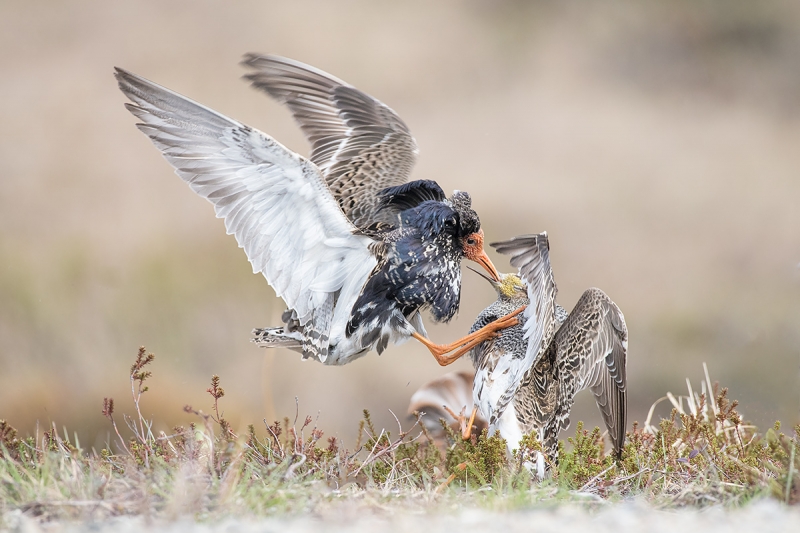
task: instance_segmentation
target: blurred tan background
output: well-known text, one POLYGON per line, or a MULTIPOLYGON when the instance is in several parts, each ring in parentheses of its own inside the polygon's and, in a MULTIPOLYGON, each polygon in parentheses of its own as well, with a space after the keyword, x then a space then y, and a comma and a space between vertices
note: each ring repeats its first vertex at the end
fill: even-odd
MULTIPOLYGON (((207 202, 195 196, 136 127, 112 76, 112 66, 122 66, 262 130, 301 153, 309 150, 288 111, 243 83, 238 62, 244 52, 280 53, 327 70, 387 103, 405 119, 422 149, 413 178, 437 180, 448 193, 456 188, 471 191, 489 241, 547 229, 561 303, 570 309, 585 288, 599 285, 622 307, 630 332, 629 372, 631 420, 643 420, 651 403, 667 391, 685 391, 685 378, 701 379, 703 362, 742 404, 743 415, 759 424, 797 422, 800 325, 800 3, 684 0, 644 6, 637 2, 326 2, 103 1, 35 2, 6 0, 0 3, 0 414, 25 433, 55 421, 78 434, 84 446, 103 446, 110 428, 100 413, 103 396, 115 396, 119 413, 132 411, 127 372, 140 344, 157 355, 143 407, 159 428, 193 420, 181 410, 185 403, 208 411, 212 401, 205 391, 212 373, 222 377, 224 414, 238 427, 296 413, 318 416, 320 427, 352 444, 362 408, 370 408, 381 425, 396 427, 388 409, 402 415, 415 388, 445 371, 415 342, 337 369, 300 361, 296 353, 261 351, 249 342, 251 327, 276 325, 283 307, 263 278, 256 275, 207 202)), ((486 283, 465 270, 463 308, 453 324, 428 329, 437 342, 451 341, 467 331, 477 313, 496 297, 486 283)), ((600 423, 590 397, 583 397, 571 419, 600 423)), ((511 270, 504 258, 490 252, 500 270, 511 270)))

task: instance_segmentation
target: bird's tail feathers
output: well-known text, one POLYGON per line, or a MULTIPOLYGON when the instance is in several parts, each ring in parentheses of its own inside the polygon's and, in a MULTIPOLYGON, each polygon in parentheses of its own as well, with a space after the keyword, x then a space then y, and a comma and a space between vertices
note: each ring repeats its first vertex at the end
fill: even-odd
POLYGON ((289 332, 283 327, 275 327, 273 328, 257 328, 252 331, 253 337, 251 341, 264 348, 286 348, 301 352, 303 347, 302 335, 295 331, 289 332))

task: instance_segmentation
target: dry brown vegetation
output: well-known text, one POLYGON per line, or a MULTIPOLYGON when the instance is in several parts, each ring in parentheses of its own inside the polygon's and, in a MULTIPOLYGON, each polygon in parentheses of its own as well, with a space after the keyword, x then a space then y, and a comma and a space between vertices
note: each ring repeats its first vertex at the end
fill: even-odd
POLYGON ((162 520, 184 516, 217 520, 226 516, 294 515, 320 504, 370 494, 379 500, 390 495, 411 499, 423 496, 432 509, 448 494, 458 493, 488 509, 518 509, 591 498, 602 500, 642 499, 659 507, 707 506, 712 505, 739 506, 756 498, 770 497, 789 504, 800 503, 800 426, 794 428, 794 437, 782 434, 778 423, 763 434, 742 419, 726 390, 705 376, 697 393, 690 387, 686 396, 666 395, 673 406, 671 416, 654 424, 649 417, 641 427, 634 423, 619 461, 607 455, 599 428, 589 431, 579 422, 573 437, 560 446, 559 459, 547 480, 534 480, 523 465, 525 454, 542 446, 528 435, 512 458, 507 456, 505 440, 484 432, 465 441, 442 421, 450 438, 442 451, 417 422, 406 428, 397 419, 397 433, 377 428, 365 409, 355 449, 347 449, 334 437, 327 438, 312 417, 285 419, 237 435, 221 413, 220 401, 226 393, 215 375, 207 392, 214 400, 209 414, 188 405, 183 409, 194 421, 166 432, 153 432, 153 422, 142 415, 142 402, 155 357, 141 347, 129 374, 134 415, 123 414, 124 426, 117 424, 116 401, 104 398, 102 412, 112 426, 117 439, 99 451, 84 451, 65 431, 62 437, 55 424, 41 435, 22 437, 6 421, 0 421, 0 517, 16 509, 41 520, 82 519, 102 520, 119 515, 144 515, 162 520))

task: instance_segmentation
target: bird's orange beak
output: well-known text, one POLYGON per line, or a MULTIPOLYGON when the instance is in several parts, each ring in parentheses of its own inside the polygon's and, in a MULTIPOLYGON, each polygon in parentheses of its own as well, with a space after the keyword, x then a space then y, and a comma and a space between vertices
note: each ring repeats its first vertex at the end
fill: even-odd
POLYGON ((497 270, 483 248, 483 231, 481 230, 461 239, 465 257, 481 265, 489 274, 492 280, 499 282, 500 276, 497 270))
POLYGON ((500 278, 499 274, 497 270, 486 253, 481 249, 476 258, 472 260, 483 266, 493 280, 499 282, 500 278))

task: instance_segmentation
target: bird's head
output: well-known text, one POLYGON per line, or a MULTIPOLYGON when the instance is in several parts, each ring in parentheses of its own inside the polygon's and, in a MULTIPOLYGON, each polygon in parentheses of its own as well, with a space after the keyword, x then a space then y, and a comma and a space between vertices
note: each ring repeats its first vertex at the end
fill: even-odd
POLYGON ((495 288, 499 294, 509 298, 527 298, 527 286, 524 281, 514 274, 508 273, 510 274, 500 274, 501 281, 495 284, 495 288))
POLYGON ((454 239, 464 257, 481 265, 489 274, 493 280, 499 281, 499 274, 484 250, 484 237, 477 214, 471 207, 471 200, 467 192, 456 191, 451 199, 444 202, 432 200, 425 201, 413 208, 405 211, 401 214, 403 225, 410 225, 418 228, 425 239, 446 235, 454 239))
POLYGON ((468 267, 485 279, 491 284, 496 291, 499 297, 513 299, 528 298, 526 283, 516 275, 511 273, 505 274, 499 274, 499 280, 495 280, 485 275, 481 272, 475 269, 468 267))
POLYGON ((451 204, 459 217, 459 241, 464 257, 481 265, 490 275, 492 280, 500 281, 499 273, 484 250, 484 236, 477 213, 471 207, 471 197, 465 191, 455 191, 450 200, 451 204))

